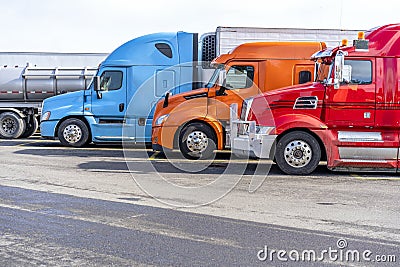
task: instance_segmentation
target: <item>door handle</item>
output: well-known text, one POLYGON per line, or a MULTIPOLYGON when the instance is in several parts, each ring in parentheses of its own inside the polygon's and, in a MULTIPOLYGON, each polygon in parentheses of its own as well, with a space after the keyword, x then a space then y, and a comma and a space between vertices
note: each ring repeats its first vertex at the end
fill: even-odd
POLYGON ((119 110, 120 112, 124 111, 124 103, 120 103, 119 106, 119 110))

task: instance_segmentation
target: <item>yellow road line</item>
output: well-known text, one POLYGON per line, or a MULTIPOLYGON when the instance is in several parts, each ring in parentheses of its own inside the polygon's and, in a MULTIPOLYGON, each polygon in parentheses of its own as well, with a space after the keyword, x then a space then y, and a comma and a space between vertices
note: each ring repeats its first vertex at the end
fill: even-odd
POLYGON ((26 142, 16 145, 17 146, 26 146, 30 144, 37 143, 41 142, 43 140, 36 140, 34 141, 26 142))
POLYGON ((359 180, 369 180, 374 181, 374 180, 378 181, 383 180, 396 181, 400 181, 400 176, 399 178, 387 177, 363 177, 359 175, 355 174, 351 174, 351 176, 359 180))
POLYGON ((205 161, 207 160, 199 161, 192 161, 187 159, 183 159, 163 158, 158 158, 157 159, 155 155, 153 155, 147 159, 157 162, 162 162, 181 163, 205 163, 214 164, 219 163, 226 164, 233 163, 240 164, 253 163, 268 164, 272 164, 272 162, 267 162, 269 161, 264 162, 260 162, 255 160, 251 161, 233 159, 231 160, 228 159, 224 160, 224 159, 205 161))
POLYGON ((152 153, 154 154, 150 156, 149 159, 150 160, 156 160, 157 155, 161 153, 158 151, 154 153, 152 153))

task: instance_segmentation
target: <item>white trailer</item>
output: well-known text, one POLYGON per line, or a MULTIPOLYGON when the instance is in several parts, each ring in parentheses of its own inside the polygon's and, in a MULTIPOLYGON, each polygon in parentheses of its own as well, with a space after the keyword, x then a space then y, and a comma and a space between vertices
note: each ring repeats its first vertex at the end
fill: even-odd
POLYGON ((343 39, 352 40, 356 39, 359 32, 364 30, 321 29, 289 28, 267 28, 245 27, 220 27, 222 26, 216 28, 215 32, 206 33, 201 36, 199 42, 199 59, 202 63, 199 75, 203 81, 207 81, 213 72, 210 62, 219 55, 228 53, 237 46, 244 43, 255 42, 282 41, 308 41, 325 42, 328 47, 335 47, 340 45, 343 39))

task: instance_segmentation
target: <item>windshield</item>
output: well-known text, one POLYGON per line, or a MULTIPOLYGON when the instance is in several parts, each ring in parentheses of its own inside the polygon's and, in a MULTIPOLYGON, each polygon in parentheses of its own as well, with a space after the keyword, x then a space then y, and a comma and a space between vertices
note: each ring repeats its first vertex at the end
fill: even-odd
POLYGON ((319 59, 317 63, 316 61, 316 77, 315 81, 318 82, 322 82, 326 81, 329 77, 331 72, 330 70, 332 63, 331 59, 326 58, 324 59, 319 59))
POLYGON ((206 88, 210 88, 214 86, 215 86, 216 82, 217 83, 219 76, 220 71, 224 68, 224 65, 220 64, 221 65, 218 65, 209 81, 206 86, 206 88))

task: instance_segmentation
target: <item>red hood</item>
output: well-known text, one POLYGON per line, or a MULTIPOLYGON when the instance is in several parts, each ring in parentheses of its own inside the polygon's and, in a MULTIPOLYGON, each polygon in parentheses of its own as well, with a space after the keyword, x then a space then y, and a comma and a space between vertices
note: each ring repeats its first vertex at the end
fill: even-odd
POLYGON ((251 106, 251 110, 247 119, 250 120, 254 120, 258 122, 264 121, 264 123, 271 119, 271 115, 276 118, 278 115, 302 112, 313 113, 314 116, 318 116, 321 109, 323 100, 325 95, 325 86, 318 82, 304 84, 281 88, 281 89, 269 91, 254 97, 251 106), (269 110, 274 114, 269 114, 268 110, 269 110), (311 103, 314 103, 314 107, 311 103))
POLYGON ((313 92, 318 92, 325 91, 325 86, 318 82, 313 82, 315 83, 309 83, 291 86, 285 87, 275 90, 268 91, 262 94, 255 96, 254 99, 259 98, 264 98, 268 99, 268 101, 272 100, 276 100, 276 98, 282 99, 291 100, 293 99, 294 95, 299 96, 311 96, 312 91, 313 92))

